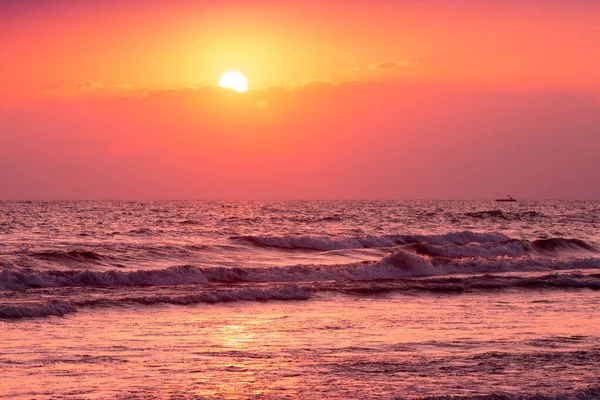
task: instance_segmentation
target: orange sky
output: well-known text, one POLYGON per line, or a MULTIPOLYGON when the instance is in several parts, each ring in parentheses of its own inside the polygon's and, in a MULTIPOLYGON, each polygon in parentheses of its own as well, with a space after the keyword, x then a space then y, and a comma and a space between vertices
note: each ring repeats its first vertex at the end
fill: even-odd
POLYGON ((590 171, 600 170, 599 63, 600 3, 586 0, 424 1, 221 1, 111 0, 100 2, 76 1, 6 0, 0 2, 0 158, 0 198, 487 198, 508 192, 525 197, 600 197, 600 188, 590 171), (249 80, 250 91, 239 95, 214 86, 223 72, 230 69, 241 70, 249 80))
POLYGON ((3 1, 2 53, 10 60, 2 66, 2 79, 28 87, 35 84, 46 86, 74 81, 90 81, 146 87, 216 83, 220 74, 229 68, 242 69, 254 87, 315 79, 389 79, 493 86, 498 85, 520 88, 600 85, 597 65, 600 57, 597 44, 600 40, 600 3, 585 0, 565 1, 449 1, 435 0, 413 1, 312 1, 292 2, 242 1, 102 1, 3 1), (406 65, 392 70, 374 71, 368 67, 383 61, 397 61, 406 65))

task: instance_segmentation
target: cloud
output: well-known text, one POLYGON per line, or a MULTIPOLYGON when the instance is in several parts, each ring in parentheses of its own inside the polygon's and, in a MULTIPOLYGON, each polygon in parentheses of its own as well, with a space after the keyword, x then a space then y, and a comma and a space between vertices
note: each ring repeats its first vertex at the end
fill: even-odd
POLYGON ((369 66, 369 69, 374 70, 388 70, 395 69, 403 67, 412 66, 419 66, 418 62, 408 61, 404 60, 406 61, 384 61, 373 64, 369 66))
POLYGON ((68 82, 62 85, 62 95, 74 95, 84 93, 86 93, 97 90, 102 89, 105 87, 103 83, 91 81, 78 81, 74 82, 68 82))
MULTIPOLYGON (((63 83, 59 88, 51 89, 48 93, 54 96, 65 97, 92 97, 96 98, 111 97, 130 97, 140 99, 163 97, 175 97, 199 95, 214 95, 218 96, 231 95, 231 90, 222 88, 216 85, 206 84, 196 86, 188 85, 165 87, 136 88, 129 84, 109 84, 93 81, 76 81, 63 83)), ((372 82, 365 80, 348 80, 338 81, 318 79, 282 84, 275 84, 250 90, 245 94, 235 94, 239 97, 244 96, 248 97, 258 93, 292 92, 302 90, 325 89, 329 87, 360 84, 372 82)))
POLYGON ((98 96, 125 96, 130 95, 133 88, 133 86, 129 84, 122 84, 106 85, 105 83, 93 81, 75 81, 73 82, 67 82, 62 85, 59 91, 61 95, 66 96, 91 95, 98 96))
MULTIPOLYGON (((199 88, 210 87, 214 87, 216 86, 206 85, 198 87, 196 86, 183 85, 183 86, 170 87, 162 88, 153 88, 140 90, 133 92, 133 96, 139 99, 144 99, 149 97, 154 94, 157 95, 175 95, 179 93, 189 92, 196 92, 199 88)), ((127 93, 127 95, 131 95, 131 93, 127 93)))
POLYGON ((133 86, 130 84, 118 84, 116 85, 112 85, 107 88, 110 90, 131 90, 133 86))
POLYGON ((283 84, 274 84, 266 86, 262 88, 247 91, 250 93, 259 91, 261 92, 277 90, 292 91, 309 87, 314 87, 333 86, 342 84, 348 82, 353 82, 353 80, 341 81, 337 81, 321 79, 313 79, 297 82, 291 82, 283 84))

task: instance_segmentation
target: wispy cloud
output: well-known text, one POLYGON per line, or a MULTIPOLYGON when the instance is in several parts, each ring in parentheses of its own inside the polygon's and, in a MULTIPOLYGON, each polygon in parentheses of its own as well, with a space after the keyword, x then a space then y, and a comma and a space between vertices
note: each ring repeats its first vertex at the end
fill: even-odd
POLYGON ((104 88, 104 84, 99 82, 89 81, 78 81, 74 82, 68 82, 62 85, 62 93, 65 95, 74 95, 84 93, 86 93, 104 88))
POLYGON ((107 85, 101 82, 89 81, 76 81, 74 82, 67 82, 63 84, 60 91, 63 96, 70 96, 86 94, 115 95, 122 95, 131 91, 133 85, 127 84, 107 85))
POLYGON ((369 69, 374 70, 389 70, 394 69, 411 66, 417 66, 420 64, 417 62, 404 60, 402 61, 384 61, 373 64, 369 66, 369 69))

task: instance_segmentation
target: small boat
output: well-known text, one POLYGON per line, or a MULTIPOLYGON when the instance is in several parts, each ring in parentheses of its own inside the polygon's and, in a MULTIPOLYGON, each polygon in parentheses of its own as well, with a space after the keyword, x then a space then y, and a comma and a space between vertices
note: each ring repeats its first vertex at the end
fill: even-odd
POLYGON ((505 198, 499 199, 494 200, 497 202, 514 202, 518 201, 511 196, 511 195, 509 195, 505 198))

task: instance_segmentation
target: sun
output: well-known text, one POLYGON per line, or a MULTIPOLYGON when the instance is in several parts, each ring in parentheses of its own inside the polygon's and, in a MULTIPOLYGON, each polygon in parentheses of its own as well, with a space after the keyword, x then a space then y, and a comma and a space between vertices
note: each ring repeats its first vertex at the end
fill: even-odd
POLYGON ((238 92, 246 92, 248 88, 248 83, 246 77, 242 73, 235 71, 231 71, 224 73, 221 77, 219 82, 219 86, 232 89, 238 92))

